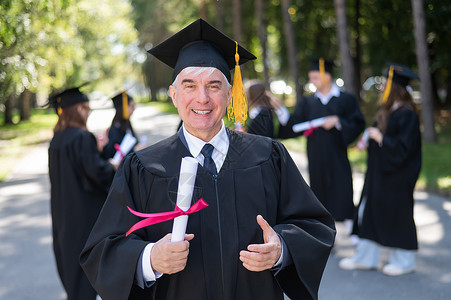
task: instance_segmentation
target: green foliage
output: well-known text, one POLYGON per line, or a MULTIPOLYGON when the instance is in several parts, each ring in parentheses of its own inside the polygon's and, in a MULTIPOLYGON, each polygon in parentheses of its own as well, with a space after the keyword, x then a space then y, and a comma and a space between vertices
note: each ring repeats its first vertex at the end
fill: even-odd
POLYGON ((41 95, 45 95, 56 89, 74 86, 86 82, 94 82, 89 89, 101 88, 108 93, 123 86, 125 82, 133 82, 139 78, 136 57, 140 55, 137 45, 137 33, 130 18, 131 6, 127 0, 109 0, 101 1, 83 0, 79 1, 71 0, 26 0, 10 0, 0 6, 0 50, 2 54, 0 62, 0 104, 11 94, 18 95, 26 88, 41 95))

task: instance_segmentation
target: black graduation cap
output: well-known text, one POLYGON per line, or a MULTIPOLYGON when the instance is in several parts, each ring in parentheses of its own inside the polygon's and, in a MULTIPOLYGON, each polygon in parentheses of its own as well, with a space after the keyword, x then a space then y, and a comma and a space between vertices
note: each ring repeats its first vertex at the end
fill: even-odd
POLYGON ((391 62, 387 62, 389 69, 385 75, 385 77, 389 78, 390 74, 390 69, 393 68, 392 81, 397 83, 403 86, 407 86, 408 85, 410 80, 415 79, 419 80, 419 78, 417 74, 407 66, 391 62))
MULTIPOLYGON (((220 70, 225 75, 230 83, 231 77, 230 70, 235 67, 236 42, 231 39, 204 20, 200 18, 183 29, 148 51, 151 54, 169 66, 174 69, 173 76, 173 80, 185 67, 214 67, 220 70)), ((257 59, 254 55, 239 45, 238 44, 239 65, 251 60, 257 59)))
POLYGON ((129 118, 128 105, 130 101, 133 101, 133 97, 129 95, 126 91, 127 90, 123 90, 118 93, 114 95, 116 96, 110 97, 113 102, 114 108, 117 110, 122 110, 123 117, 124 119, 128 119, 129 118))
POLYGON ((312 59, 312 63, 310 69, 308 70, 313 71, 321 71, 324 66, 324 71, 329 73, 332 74, 333 68, 335 66, 333 61, 328 59, 318 58, 314 58, 316 59, 312 59))
POLYGON ((120 92, 111 97, 111 99, 113 102, 114 107, 116 110, 122 107, 124 100, 128 101, 126 102, 133 101, 133 97, 130 95, 124 90, 125 91, 120 91, 120 92))
POLYGON ((397 83, 405 87, 408 85, 411 79, 419 79, 418 75, 412 71, 409 67, 391 62, 387 62, 389 68, 387 74, 384 76, 387 77, 387 81, 384 92, 382 96, 381 102, 384 103, 388 100, 391 91, 392 83, 393 82, 397 83))
POLYGON ((48 104, 51 106, 53 106, 58 114, 59 116, 61 113, 61 109, 69 107, 79 103, 88 102, 89 98, 83 93, 79 89, 88 83, 84 83, 84 84, 77 87, 70 88, 65 90, 64 91, 50 97, 48 104))

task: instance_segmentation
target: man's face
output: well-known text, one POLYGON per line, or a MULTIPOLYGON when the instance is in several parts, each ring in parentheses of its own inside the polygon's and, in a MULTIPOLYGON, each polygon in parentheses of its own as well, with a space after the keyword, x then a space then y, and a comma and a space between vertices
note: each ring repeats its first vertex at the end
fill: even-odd
POLYGON ((211 70, 211 68, 196 67, 189 70, 185 69, 179 73, 175 86, 170 86, 170 93, 174 105, 177 109, 187 131, 193 135, 207 142, 217 134, 221 128, 222 124, 222 119, 230 102, 231 88, 223 74, 217 69, 211 70))
MULTIPOLYGON (((319 71, 309 71, 308 73, 309 81, 313 84, 314 84, 317 89, 317 90, 321 90, 325 86, 321 79, 321 76, 319 71)), ((329 83, 330 83, 331 79, 331 75, 330 74, 326 72, 325 74, 326 82, 329 83)))

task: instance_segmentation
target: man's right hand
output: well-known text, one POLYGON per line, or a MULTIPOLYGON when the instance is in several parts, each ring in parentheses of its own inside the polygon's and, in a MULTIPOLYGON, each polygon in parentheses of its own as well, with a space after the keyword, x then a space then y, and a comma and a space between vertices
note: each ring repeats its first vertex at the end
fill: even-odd
POLYGON ((152 269, 160 273, 167 274, 172 274, 181 271, 185 268, 189 252, 189 241, 194 238, 194 234, 185 234, 185 238, 184 241, 176 242, 171 242, 171 234, 167 234, 167 235, 155 243, 152 249, 150 254, 151 264, 152 269))

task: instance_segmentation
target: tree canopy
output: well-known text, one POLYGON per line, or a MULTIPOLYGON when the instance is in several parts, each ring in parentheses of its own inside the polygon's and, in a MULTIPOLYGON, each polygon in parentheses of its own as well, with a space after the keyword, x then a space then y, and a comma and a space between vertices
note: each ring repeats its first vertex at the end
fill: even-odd
POLYGON ((138 47, 137 33, 130 15, 132 11, 129 1, 123 0, 105 0, 101 1, 81 0, 3 0, 0 9, 0 103, 4 103, 11 95, 17 96, 26 89, 46 95, 55 90, 75 86, 87 82, 92 83, 91 90, 99 87, 108 92, 119 88, 127 81, 140 76, 140 69, 137 60, 143 56, 138 47))
MULTIPOLYGON (((26 88, 35 93, 49 94, 52 90, 87 82, 93 82, 91 89, 100 89, 107 92, 120 87, 125 83, 140 80, 141 73, 154 101, 163 95, 171 80, 171 70, 144 52, 199 17, 203 18, 232 37, 239 31, 242 45, 256 54, 259 59, 244 66, 243 75, 248 78, 265 79, 265 70, 270 81, 282 80, 294 87, 294 79, 302 85, 306 82, 310 59, 320 56, 334 60, 337 66, 334 77, 342 77, 339 41, 333 1, 281 0, 263 1, 264 9, 258 18, 256 1, 214 0, 53 0, 3 0, 0 9, 0 103, 4 103, 11 95, 18 95, 26 88), (294 36, 295 60, 289 59, 282 11, 286 2, 294 36), (292 78, 290 61, 297 61, 298 79, 292 78), (266 38, 265 43, 260 43, 262 27, 266 38), (265 63, 260 59, 264 50, 267 55, 265 63), (260 25, 260 40, 258 33, 260 25)), ((349 37, 349 52, 356 65, 358 81, 363 82, 369 77, 384 74, 387 60, 411 66, 414 70, 418 70, 416 59, 414 31, 411 2, 402 0, 350 0, 345 2, 349 37)), ((437 0, 424 0, 427 39, 436 105, 451 105, 451 60, 449 49, 451 42, 451 2, 437 0)))

